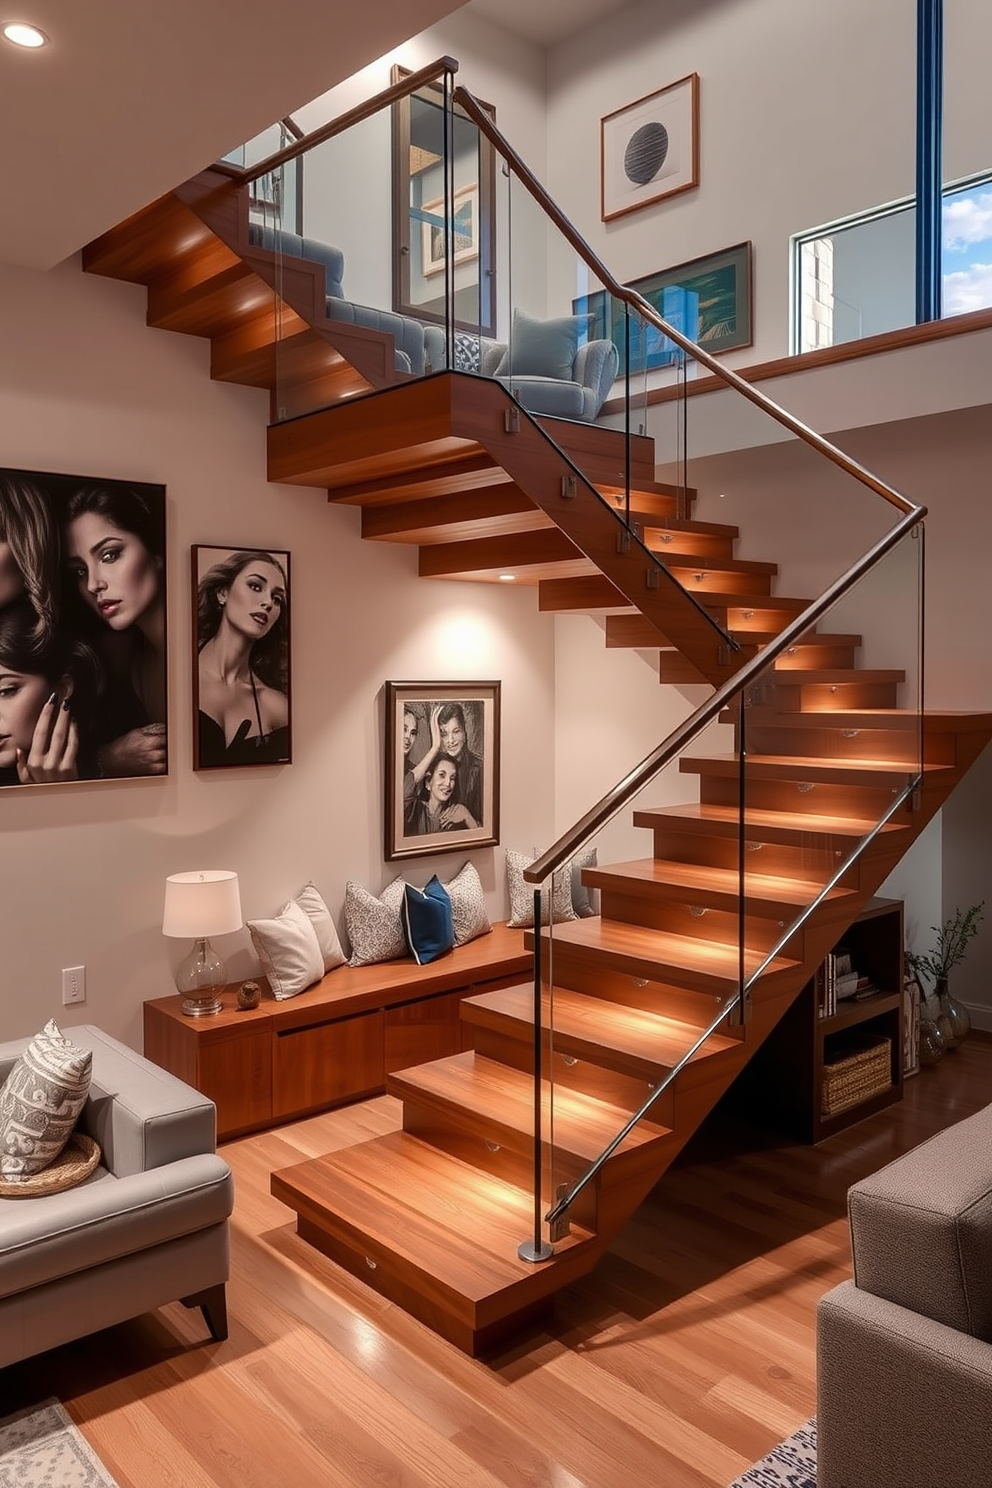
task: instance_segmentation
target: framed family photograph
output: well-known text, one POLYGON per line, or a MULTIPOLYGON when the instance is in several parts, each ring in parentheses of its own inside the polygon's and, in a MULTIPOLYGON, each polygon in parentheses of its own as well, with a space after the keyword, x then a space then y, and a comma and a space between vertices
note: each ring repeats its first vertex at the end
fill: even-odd
POLYGON ((653 203, 699 185, 699 76, 695 72, 601 118, 601 216, 605 223, 653 203))
POLYGON ((385 857, 391 860, 495 844, 499 841, 500 682, 430 683, 385 683, 385 857))
MULTIPOLYGON (((745 242, 629 282, 628 287, 640 293, 668 323, 713 354, 753 344, 751 242, 745 242)), ((601 290, 573 300, 573 312, 591 317, 588 339, 606 338, 614 340, 624 364, 628 340, 628 322, 623 303, 601 290)), ((633 316, 630 320, 630 362, 632 371, 650 370, 674 364, 679 354, 674 342, 651 324, 633 316)))
POLYGON ((200 770, 291 763, 290 602, 290 555, 286 551, 246 547, 200 545, 192 547, 194 768, 200 770))
POLYGON ((168 770, 165 486, 90 476, 2 468, 0 472, 0 786, 19 786, 164 775, 168 770))

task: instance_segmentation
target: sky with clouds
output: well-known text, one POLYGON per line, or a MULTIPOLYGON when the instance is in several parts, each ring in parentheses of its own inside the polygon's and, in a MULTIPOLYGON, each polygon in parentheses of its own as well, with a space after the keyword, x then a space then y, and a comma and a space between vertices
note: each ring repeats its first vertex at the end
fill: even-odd
POLYGON ((992 189, 983 187, 959 194, 944 202, 943 217, 942 269, 943 273, 943 315, 953 315, 992 306, 992 189))

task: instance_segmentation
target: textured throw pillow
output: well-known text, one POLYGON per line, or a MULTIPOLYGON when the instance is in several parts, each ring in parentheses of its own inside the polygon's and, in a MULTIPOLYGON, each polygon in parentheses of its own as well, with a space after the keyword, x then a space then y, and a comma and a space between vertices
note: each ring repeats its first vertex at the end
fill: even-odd
POLYGON ((311 919, 296 900, 291 900, 279 916, 273 919, 246 921, 256 954, 276 1000, 287 1000, 319 981, 324 974, 324 963, 318 938, 311 919))
POLYGON ((580 336, 589 326, 592 317, 586 315, 544 320, 536 319, 515 308, 510 341, 506 352, 497 369, 497 376, 538 376, 567 381, 572 380, 572 370, 580 336))
POLYGON ((597 848, 588 847, 575 854, 571 861, 571 886, 572 906, 578 918, 593 917, 599 913, 599 892, 583 884, 581 876, 583 868, 597 867, 597 848))
POLYGON ((482 935, 491 932, 491 926, 486 909, 483 887, 477 870, 470 860, 446 886, 451 903, 455 946, 461 946, 482 935))
MULTIPOLYGON (((514 928, 532 927, 534 923, 533 896, 535 886, 524 880, 523 872, 536 859, 507 849, 506 856, 507 885, 510 903, 509 925, 514 928)), ((542 884, 542 924, 547 924, 550 918, 556 923, 577 919, 572 903, 572 877, 570 869, 567 865, 553 876, 553 893, 549 895, 546 886, 542 884)))
POLYGON ((453 364, 454 370, 469 373, 479 373, 481 364, 480 336, 476 334, 455 330, 454 335, 454 347, 453 364))
POLYGON ((419 966, 437 959, 451 950, 454 944, 454 935, 451 900, 446 890, 435 875, 422 890, 406 883, 402 907, 402 919, 408 948, 419 966))
POLYGON ((402 877, 397 877, 382 892, 378 899, 354 881, 347 882, 345 900, 345 920, 352 951, 348 964, 353 967, 400 959, 408 954, 401 916, 401 908, 406 885, 402 877))
POLYGON ((29 1044, 10 1071, 0 1093, 0 1175, 8 1182, 24 1181, 54 1162, 65 1148, 89 1092, 93 1052, 79 1048, 66 1037, 51 1019, 29 1044))
POLYGON ((314 929, 323 960, 323 968, 326 973, 346 962, 334 921, 320 893, 312 882, 308 882, 304 889, 296 896, 296 902, 309 918, 314 929))

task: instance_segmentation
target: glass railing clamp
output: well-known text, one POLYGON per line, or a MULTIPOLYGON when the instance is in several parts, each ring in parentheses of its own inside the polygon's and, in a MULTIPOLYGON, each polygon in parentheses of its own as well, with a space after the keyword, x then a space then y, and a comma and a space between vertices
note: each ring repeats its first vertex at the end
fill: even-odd
POLYGON ((575 499, 577 496, 577 484, 575 475, 563 475, 561 479, 560 494, 563 499, 575 499))
POLYGON ((504 420, 505 433, 514 434, 519 433, 520 429, 520 420, 519 409, 515 407, 505 409, 504 420))

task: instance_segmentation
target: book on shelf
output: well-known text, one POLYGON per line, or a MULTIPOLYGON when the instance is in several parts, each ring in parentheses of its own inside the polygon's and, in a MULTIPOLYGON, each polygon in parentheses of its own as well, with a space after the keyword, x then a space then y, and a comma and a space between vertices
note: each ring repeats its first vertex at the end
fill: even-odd
POLYGON ((838 1003, 845 1000, 864 1000, 876 994, 878 989, 872 979, 862 974, 853 966, 852 953, 843 947, 837 947, 827 955, 817 969, 814 979, 814 994, 818 1017, 827 1018, 836 1014, 838 1003))

